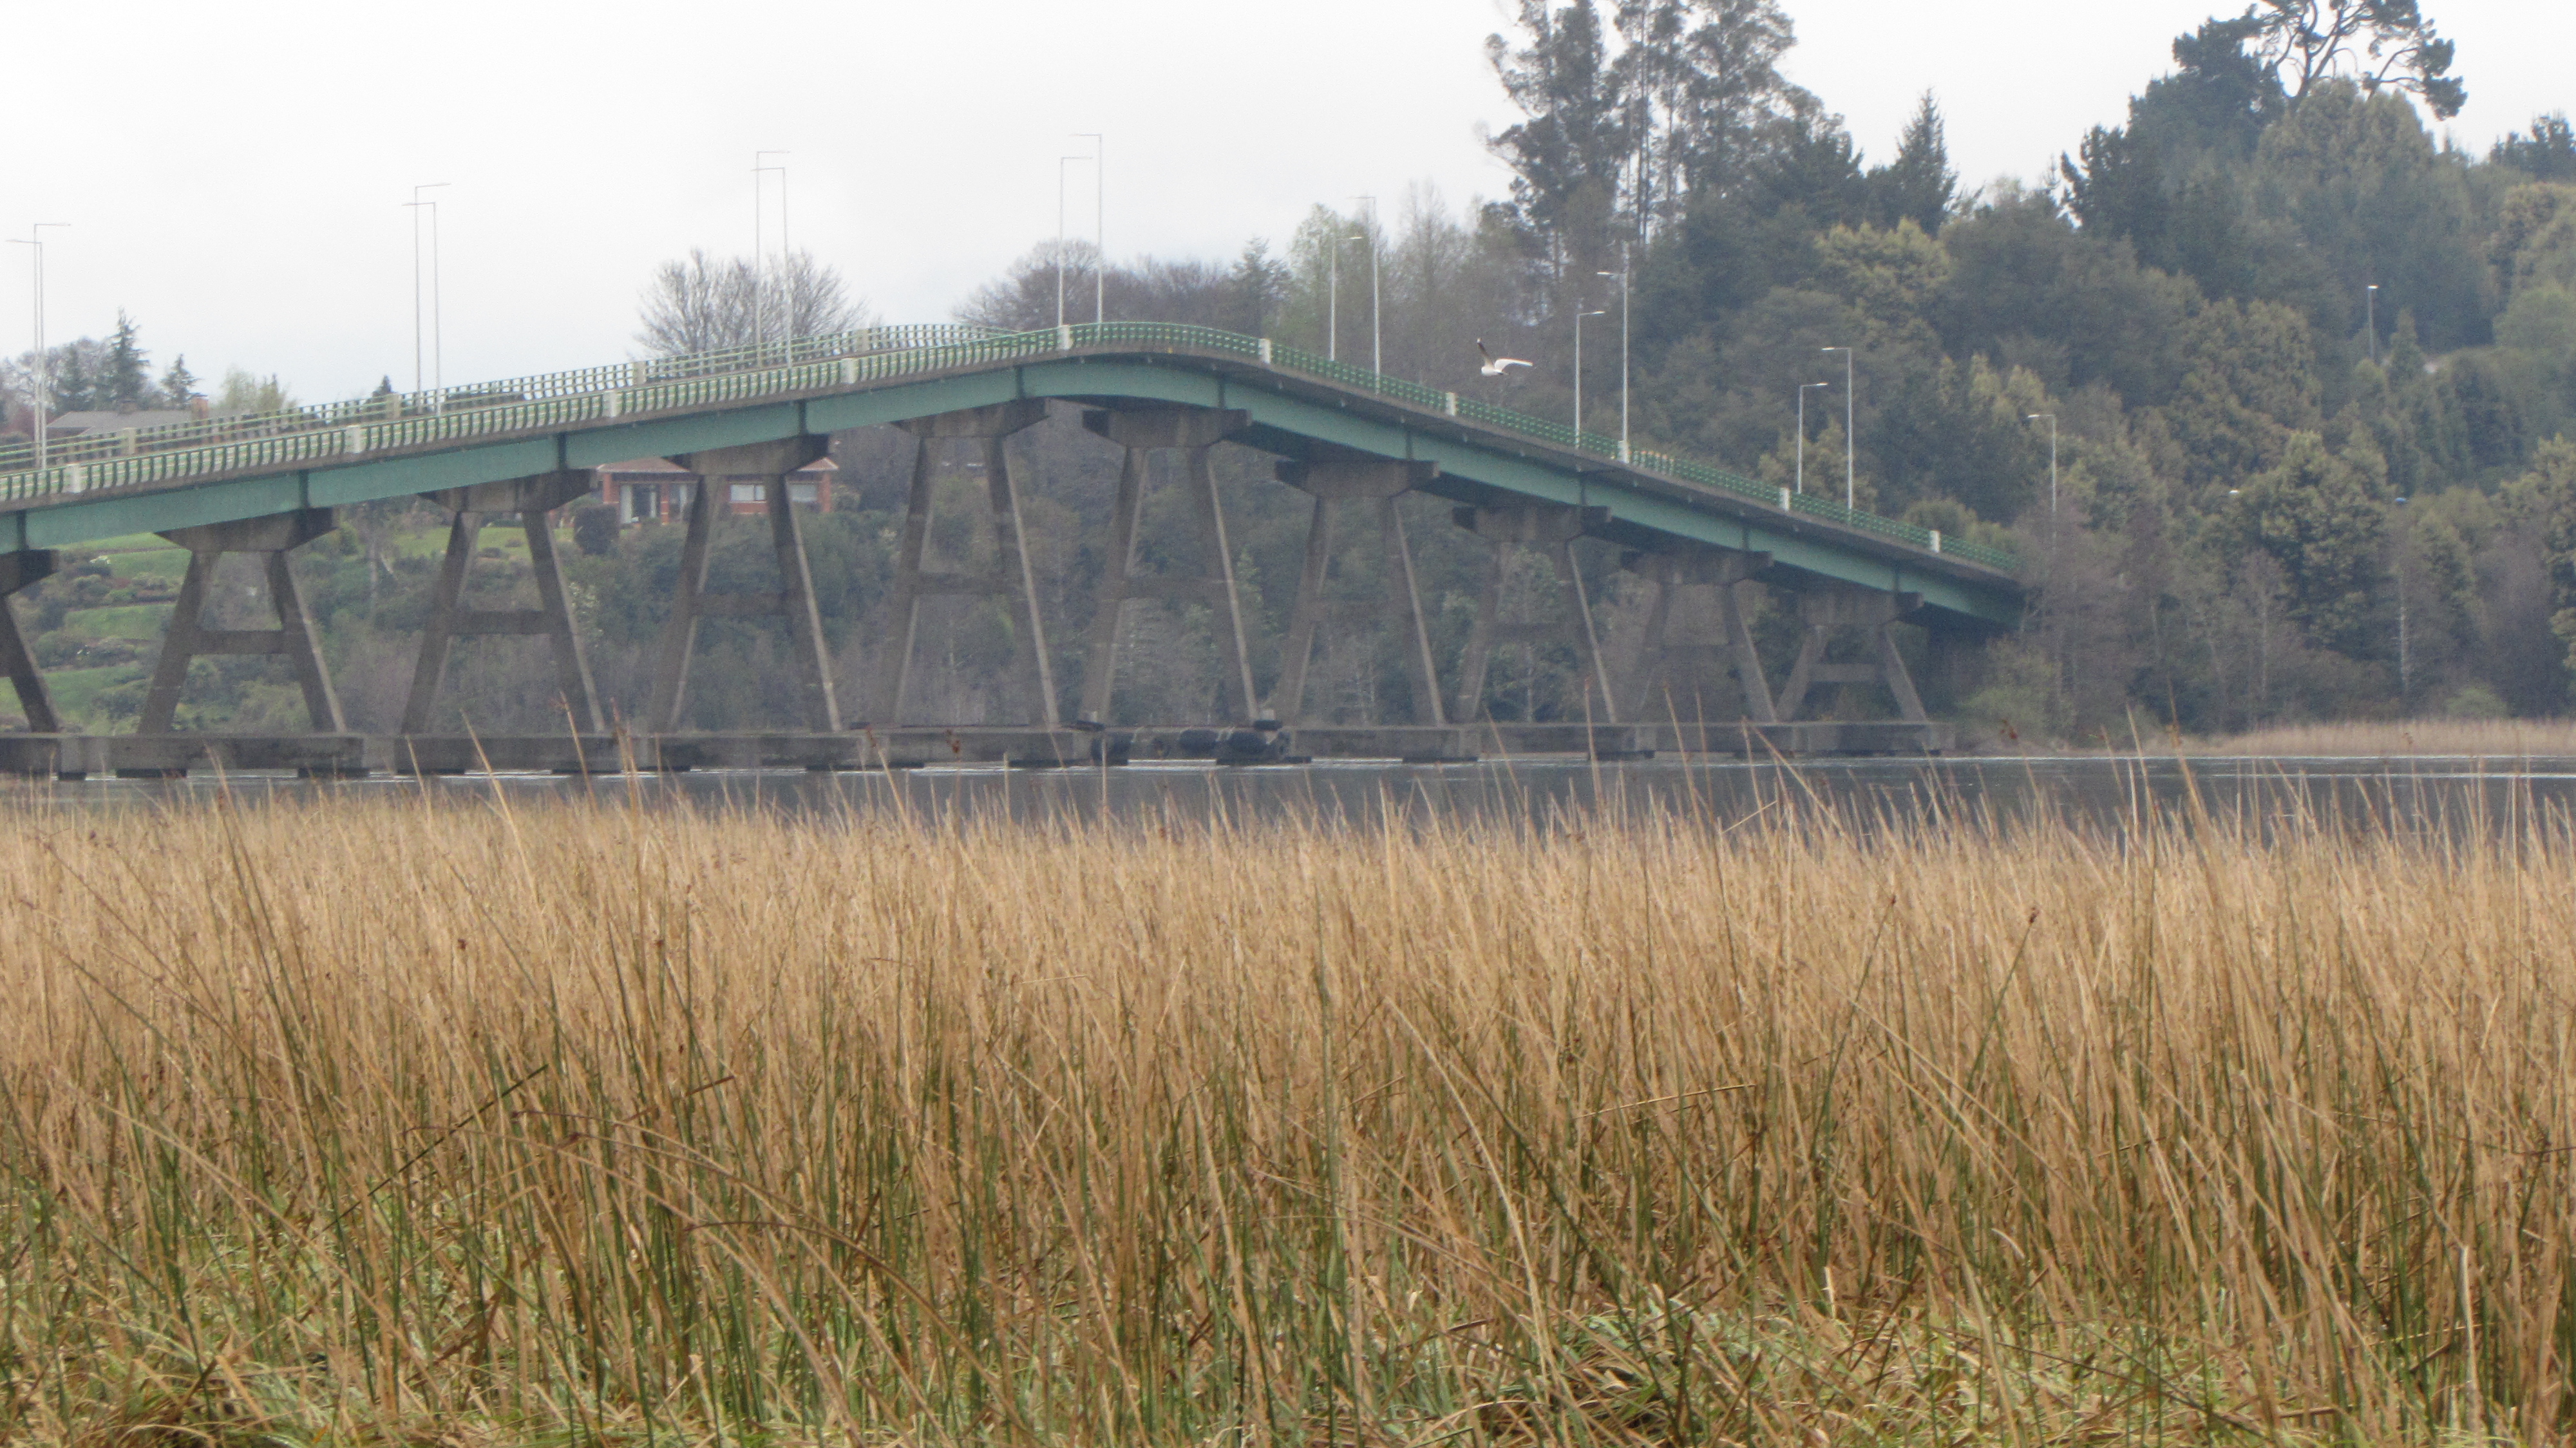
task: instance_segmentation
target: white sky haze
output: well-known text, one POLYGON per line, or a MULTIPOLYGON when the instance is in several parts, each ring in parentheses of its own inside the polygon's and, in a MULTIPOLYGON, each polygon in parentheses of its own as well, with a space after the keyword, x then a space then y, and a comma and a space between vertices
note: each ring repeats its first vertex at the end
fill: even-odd
MULTIPOLYGON (((41 118, 36 146, 12 145, 0 163, 0 236, 48 221, 50 341, 104 333, 124 306, 160 367, 181 350, 202 378, 234 366, 279 375, 307 401, 362 393, 383 374, 408 387, 413 364, 410 187, 439 181, 446 378, 451 384, 603 362, 632 354, 636 294, 655 263, 698 244, 722 255, 751 250, 754 150, 787 150, 791 232, 890 321, 935 320, 1056 227, 1058 157, 1088 151, 1073 132, 1105 131, 1110 252, 1231 256, 1250 236, 1282 240, 1308 206, 1433 183, 1453 206, 1508 188, 1478 131, 1511 123, 1481 46, 1504 17, 1496 0, 1311 0, 1294 7, 1215 0, 1095 0, 1095 4, 736 0, 732 5, 454 0, 425 8, 273 3, 214 8, 154 0, 103 10, 12 0, 11 49, 55 62, 12 68, 11 114, 41 118)), ((1881 155, 1926 87, 1947 112, 1954 158, 1971 184, 2005 173, 2033 180, 2090 125, 2120 120, 2127 96, 2168 67, 2170 39, 2228 6, 2200 0, 2086 4, 2080 27, 2044 0, 1788 0, 1801 40, 1786 66, 1881 155)), ((2426 9, 2458 45, 2472 105, 2450 128, 2470 148, 2570 102, 2554 59, 2576 51, 2576 5, 2509 0, 2427 0, 2426 9)), ((0 351, 29 345, 28 249, 0 257, 0 351)), ((1076 168, 1069 229, 1093 227, 1089 171, 1076 168)))

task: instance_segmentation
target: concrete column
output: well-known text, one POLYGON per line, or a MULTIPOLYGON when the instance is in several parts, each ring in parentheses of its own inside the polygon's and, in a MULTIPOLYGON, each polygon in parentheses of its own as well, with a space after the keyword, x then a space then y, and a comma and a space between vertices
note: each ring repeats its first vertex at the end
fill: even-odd
POLYGON ((1619 713, 1586 589, 1572 554, 1572 542, 1608 518, 1608 509, 1534 503, 1519 503, 1495 507, 1463 507, 1453 510, 1453 522, 1487 540, 1491 559, 1463 666, 1455 718, 1471 722, 1485 711, 1483 699, 1491 650, 1499 642, 1530 641, 1561 629, 1568 636, 1583 667, 1592 723, 1618 723, 1619 713), (1570 601, 1565 618, 1556 625, 1533 619, 1508 624, 1499 618, 1501 583, 1511 547, 1536 548, 1548 557, 1570 601))
POLYGON ((1119 631, 1126 602, 1140 596, 1207 603, 1214 612, 1228 698, 1238 723, 1251 722, 1255 709, 1239 601, 1221 505, 1216 493, 1210 454, 1213 445, 1249 424, 1245 411, 1175 406, 1086 411, 1085 428, 1125 448, 1107 565, 1090 635, 1080 717, 1094 723, 1105 721, 1114 690, 1119 631), (1200 575, 1135 575, 1134 556, 1151 453, 1156 449, 1180 451, 1187 480, 1186 488, 1207 560, 1200 575))
POLYGON ((1025 547, 1018 490, 1008 468, 1007 437, 1045 419, 1044 399, 1021 399, 897 423, 919 439, 889 611, 886 640, 868 710, 870 721, 884 728, 900 724, 922 600, 937 595, 993 596, 1009 600, 1019 622, 1018 672, 1035 694, 1034 721, 1052 729, 1061 719, 1033 572, 1025 547), (927 573, 923 565, 931 514, 936 445, 951 441, 977 442, 987 479, 987 501, 996 549, 995 568, 984 576, 927 573))
POLYGON ((61 733, 59 718, 54 709, 45 683, 7 598, 55 573, 59 557, 50 550, 25 550, 0 555, 0 669, 7 671, 32 734, 61 733))
POLYGON ((653 691, 647 704, 646 727, 653 733, 674 733, 684 705, 709 563, 709 549, 714 513, 721 505, 713 496, 716 483, 700 476, 691 485, 685 520, 683 548, 673 601, 658 646, 653 691))
POLYGON ((1888 688, 1903 720, 1922 723, 1928 718, 1892 634, 1892 627, 1920 605, 1920 596, 1846 587, 1828 587, 1801 592, 1798 611, 1806 634, 1777 708, 1781 722, 1794 721, 1812 684, 1880 683, 1888 688), (1851 626, 1870 631, 1872 658, 1865 662, 1833 663, 1824 659, 1835 632, 1851 626))
POLYGON ((588 471, 562 470, 422 495, 452 511, 451 529, 400 726, 405 734, 430 733, 454 639, 467 636, 511 635, 547 637, 557 670, 560 695, 577 731, 597 732, 604 728, 595 688, 569 609, 548 517, 553 510, 589 492, 594 479, 588 471), (526 537, 540 605, 536 610, 477 610, 463 606, 464 587, 486 514, 517 512, 526 537))
POLYGON ((1401 495, 1438 477, 1438 464, 1387 459, 1338 457, 1278 464, 1278 478, 1315 497, 1304 564, 1280 681, 1266 715, 1292 725, 1302 713, 1307 675, 1315 634, 1325 608, 1323 592, 1331 554, 1332 508, 1337 503, 1373 503, 1385 552, 1384 583, 1387 595, 1387 622, 1397 628, 1414 697, 1414 722, 1440 726, 1447 721, 1397 501, 1401 495))
POLYGON ((315 732, 346 733, 346 727, 286 555, 293 549, 330 532, 335 525, 330 509, 312 509, 244 520, 163 531, 161 537, 189 550, 190 559, 154 671, 136 732, 145 735, 171 733, 189 662, 199 655, 280 655, 286 659, 300 684, 315 732), (262 557, 270 600, 280 622, 276 630, 219 630, 204 626, 202 608, 218 560, 226 553, 251 553, 262 557))
POLYGON ((1744 717, 1758 723, 1775 722, 1779 718, 1761 659, 1750 631, 1741 591, 1770 563, 1769 555, 1684 545, 1669 549, 1627 554, 1621 564, 1651 581, 1655 589, 1631 687, 1630 718, 1649 723, 1674 710, 1671 701, 1657 697, 1667 685, 1675 663, 1686 654, 1713 650, 1730 662, 1742 688, 1744 717), (1676 645, 1667 638, 1671 611, 1683 588, 1710 587, 1717 607, 1722 640, 1716 645, 1676 645))
POLYGON ((695 475, 678 586, 659 646, 654 693, 648 709, 648 727, 661 734, 677 731, 684 710, 698 627, 701 618, 780 616, 786 621, 808 729, 834 733, 841 727, 836 693, 798 520, 789 491, 788 476, 828 453, 829 440, 819 436, 800 437, 676 455, 671 460, 695 475), (779 591, 759 594, 709 594, 706 585, 714 518, 728 503, 719 493, 729 478, 754 478, 762 489, 781 581, 779 591))

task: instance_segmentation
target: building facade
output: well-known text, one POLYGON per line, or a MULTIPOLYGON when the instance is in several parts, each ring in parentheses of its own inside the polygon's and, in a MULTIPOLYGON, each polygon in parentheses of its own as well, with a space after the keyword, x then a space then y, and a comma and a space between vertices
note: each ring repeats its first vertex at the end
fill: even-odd
MULTIPOLYGON (((683 521, 699 477, 665 458, 637 458, 596 468, 599 499, 617 509, 620 525, 683 521)), ((821 513, 832 510, 836 465, 826 457, 789 475, 786 479, 792 504, 821 513)), ((767 479, 729 476, 706 480, 718 488, 725 512, 736 515, 762 515, 768 506, 767 479)))

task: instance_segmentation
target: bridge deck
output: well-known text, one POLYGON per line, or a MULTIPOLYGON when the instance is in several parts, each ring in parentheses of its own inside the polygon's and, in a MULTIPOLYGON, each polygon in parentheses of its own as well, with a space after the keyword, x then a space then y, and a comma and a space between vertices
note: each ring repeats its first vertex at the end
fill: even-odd
POLYGON ((412 495, 645 456, 685 453, 901 421, 1028 397, 1102 404, 1147 401, 1244 410, 1252 419, 1244 443, 1294 459, 1336 450, 1440 465, 1429 491, 1465 504, 1531 500, 1601 509, 1595 535, 1640 548, 1675 538, 1767 556, 1783 574, 1917 596, 1935 621, 1985 630, 2012 623, 2022 596, 2006 555, 1677 458, 1623 450, 1612 440, 1237 334, 1165 324, 1111 323, 1005 335, 962 335, 967 329, 881 329, 844 338, 801 339, 785 359, 738 353, 624 364, 535 378, 74 441, 38 471, 23 446, 1 452, 0 499, 0 552, 412 495))

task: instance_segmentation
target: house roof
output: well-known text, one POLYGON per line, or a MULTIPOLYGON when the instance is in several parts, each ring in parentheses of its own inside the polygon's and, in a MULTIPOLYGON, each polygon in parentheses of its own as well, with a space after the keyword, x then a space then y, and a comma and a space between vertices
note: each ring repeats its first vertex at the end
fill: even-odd
MULTIPOLYGON (((602 476, 663 475, 678 477, 692 476, 688 470, 666 458, 646 457, 601 465, 597 470, 602 476)), ((802 478, 837 470, 837 465, 827 456, 798 470, 788 476, 802 478)))
POLYGON ((129 411, 91 410, 62 413, 53 418, 48 427, 49 433, 78 435, 87 432, 147 428, 188 423, 197 420, 196 414, 188 410, 159 409, 129 411))

